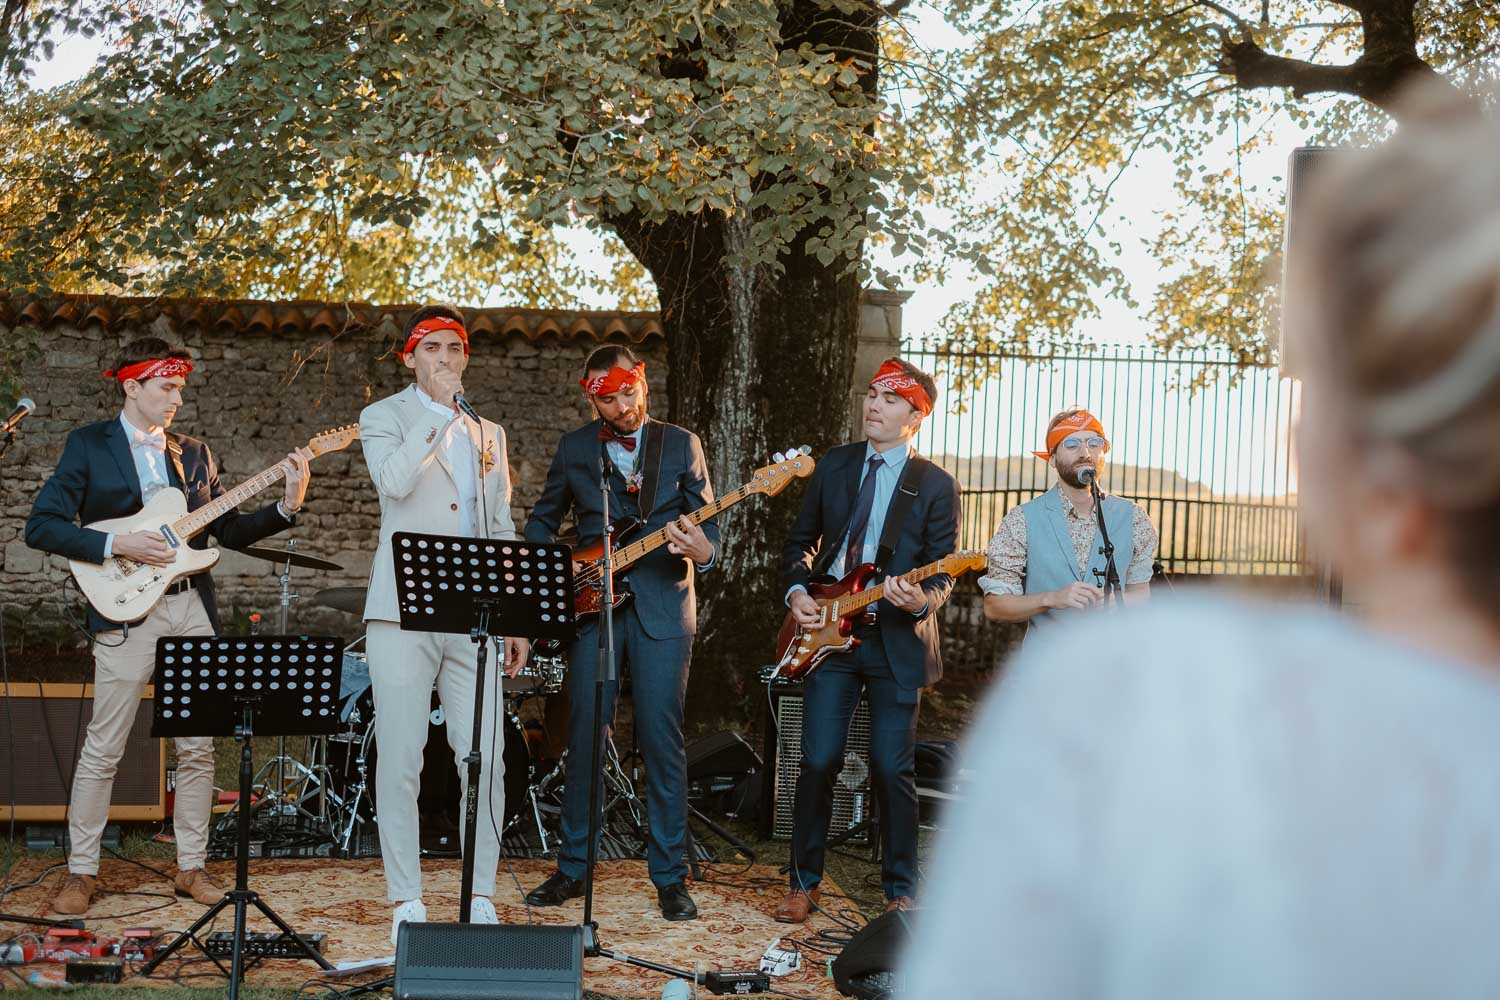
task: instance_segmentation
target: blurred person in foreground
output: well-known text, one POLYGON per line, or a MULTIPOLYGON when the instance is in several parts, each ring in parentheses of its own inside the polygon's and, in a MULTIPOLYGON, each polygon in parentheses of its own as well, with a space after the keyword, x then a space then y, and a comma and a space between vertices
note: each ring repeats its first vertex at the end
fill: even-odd
POLYGON ((1500 993, 1500 586, 1500 249, 1500 130, 1448 95, 1408 94, 1408 115, 1388 145, 1329 164, 1315 180, 1312 249, 1293 278, 1292 347, 1306 363, 1300 436, 1301 503, 1310 542, 1361 595, 1358 613, 1255 605, 1207 595, 1080 621, 1029 642, 985 712, 967 748, 973 793, 947 816, 917 933, 904 966, 910 998, 1497 997, 1500 993))

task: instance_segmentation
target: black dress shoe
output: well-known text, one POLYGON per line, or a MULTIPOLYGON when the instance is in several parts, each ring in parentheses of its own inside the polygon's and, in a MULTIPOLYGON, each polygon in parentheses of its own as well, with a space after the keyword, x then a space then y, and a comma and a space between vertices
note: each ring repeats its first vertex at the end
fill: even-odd
POLYGON ((658 899, 663 917, 669 921, 681 921, 694 919, 697 915, 696 905, 681 881, 668 886, 658 888, 658 899))
POLYGON ((584 894, 584 881, 571 878, 557 870, 542 884, 526 895, 526 901, 529 905, 543 907, 561 905, 568 900, 580 897, 584 894))

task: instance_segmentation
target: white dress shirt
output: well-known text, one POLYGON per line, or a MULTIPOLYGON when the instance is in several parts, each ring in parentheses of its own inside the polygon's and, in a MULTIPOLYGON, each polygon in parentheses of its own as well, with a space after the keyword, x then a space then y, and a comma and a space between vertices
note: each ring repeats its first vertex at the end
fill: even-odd
POLYGON ((476 457, 478 449, 468 418, 459 418, 459 414, 451 407, 438 403, 417 385, 415 390, 419 399, 428 409, 453 418, 442 432, 442 446, 456 484, 460 522, 459 534, 472 537, 479 536, 477 469, 476 457))
MULTIPOLYGON (((129 444, 133 462, 137 473, 143 503, 147 503, 156 493, 171 484, 167 468, 165 432, 162 427, 149 432, 136 428, 122 412, 119 418, 129 444)), ((115 533, 108 533, 103 555, 107 559, 112 556, 115 533)))

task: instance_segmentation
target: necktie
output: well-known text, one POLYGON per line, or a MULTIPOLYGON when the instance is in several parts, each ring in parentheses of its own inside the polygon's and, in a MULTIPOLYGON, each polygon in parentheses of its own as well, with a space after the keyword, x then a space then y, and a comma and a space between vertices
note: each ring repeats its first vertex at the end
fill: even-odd
POLYGON ((632 452, 636 449, 637 443, 635 436, 618 434, 608 423, 601 423, 598 436, 600 441, 616 443, 624 447, 627 451, 632 452))
POLYGON ((875 455, 869 459, 862 483, 856 500, 847 538, 844 568, 845 575, 861 563, 864 539, 872 510, 875 491, 876 472, 882 461, 881 456, 875 455))

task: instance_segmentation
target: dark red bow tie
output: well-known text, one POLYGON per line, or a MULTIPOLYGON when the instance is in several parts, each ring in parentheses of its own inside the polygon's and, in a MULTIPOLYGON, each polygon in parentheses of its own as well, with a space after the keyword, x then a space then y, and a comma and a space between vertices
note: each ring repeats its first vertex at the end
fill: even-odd
POLYGON ((617 443, 624 447, 628 451, 632 452, 636 449, 637 443, 635 436, 618 434, 608 423, 602 423, 598 435, 601 441, 617 443))

